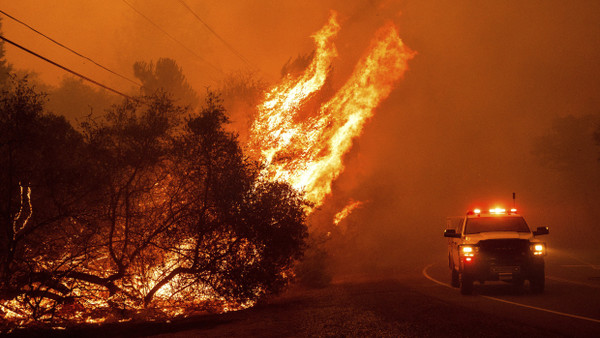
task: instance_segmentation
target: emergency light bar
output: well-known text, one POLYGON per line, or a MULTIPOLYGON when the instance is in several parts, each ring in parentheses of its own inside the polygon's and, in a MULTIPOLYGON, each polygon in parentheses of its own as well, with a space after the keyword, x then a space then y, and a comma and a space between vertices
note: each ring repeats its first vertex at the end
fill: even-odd
POLYGON ((502 214, 506 213, 506 209, 501 208, 497 207, 496 208, 490 209, 489 208, 489 213, 492 214, 502 214))
MULTIPOLYGON (((496 215, 498 215, 507 214, 507 210, 505 208, 495 207, 497 208, 493 208, 489 209, 489 214, 496 215)), ((467 215, 475 215, 479 216, 482 214, 481 209, 477 208, 474 209, 468 212, 467 215)), ((509 214, 513 214, 517 213, 517 209, 512 207, 508 213, 509 214)))

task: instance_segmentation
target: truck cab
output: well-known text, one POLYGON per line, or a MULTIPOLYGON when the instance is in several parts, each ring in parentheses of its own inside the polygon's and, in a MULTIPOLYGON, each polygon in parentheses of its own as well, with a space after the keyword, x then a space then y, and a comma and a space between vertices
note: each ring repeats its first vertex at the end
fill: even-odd
POLYGON ((448 240, 448 260, 451 273, 451 285, 460 288, 462 294, 471 294, 473 290, 473 284, 476 280, 482 284, 486 281, 504 281, 519 286, 523 285, 524 281, 528 279, 532 293, 542 293, 545 286, 544 257, 546 253, 546 244, 536 238, 549 233, 548 227, 539 227, 536 231, 531 231, 524 218, 514 209, 493 208, 487 213, 482 213, 480 209, 471 210, 464 216, 448 218, 444 235, 448 240))

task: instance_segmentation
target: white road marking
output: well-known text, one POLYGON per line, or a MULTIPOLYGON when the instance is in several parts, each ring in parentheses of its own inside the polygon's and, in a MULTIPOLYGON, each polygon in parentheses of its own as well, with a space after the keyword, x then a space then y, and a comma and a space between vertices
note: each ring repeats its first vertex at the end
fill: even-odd
MULTIPOLYGON (((478 295, 481 297, 513 305, 532 309, 536 310, 555 314, 568 317, 589 321, 593 322, 600 323, 600 320, 598 319, 576 315, 547 309, 528 305, 510 301, 494 297, 482 295, 478 295)), ((428 265, 422 270, 422 274, 428 279, 436 283, 447 287, 452 288, 451 284, 444 283, 435 279, 428 274, 427 271, 430 267, 434 265, 434 263, 428 265)))
POLYGON ((452 287, 450 284, 444 283, 435 279, 428 274, 427 271, 430 267, 434 265, 434 263, 432 263, 428 265, 422 270, 422 274, 428 279, 436 283, 447 287, 452 288, 452 287))

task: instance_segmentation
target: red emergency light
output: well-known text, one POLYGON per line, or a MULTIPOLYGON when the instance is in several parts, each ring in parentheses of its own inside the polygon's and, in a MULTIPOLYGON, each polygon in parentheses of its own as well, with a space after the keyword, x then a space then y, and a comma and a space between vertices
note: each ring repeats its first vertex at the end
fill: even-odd
MULTIPOLYGON (((496 207, 494 208, 489 209, 489 214, 495 215, 510 214, 514 214, 518 213, 516 208, 511 208, 507 214, 507 209, 500 207, 496 207)), ((467 211, 467 215, 475 215, 480 216, 482 213, 481 209, 477 208, 467 211)))

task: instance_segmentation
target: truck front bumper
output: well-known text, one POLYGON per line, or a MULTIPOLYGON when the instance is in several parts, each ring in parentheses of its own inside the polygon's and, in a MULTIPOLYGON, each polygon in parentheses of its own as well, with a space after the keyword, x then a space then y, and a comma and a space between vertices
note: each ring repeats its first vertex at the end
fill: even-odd
POLYGON ((502 262, 502 264, 495 264, 494 262, 486 261, 479 261, 473 258, 470 262, 461 260, 461 272, 469 277, 473 280, 484 281, 520 281, 533 278, 539 270, 543 271, 544 267, 544 263, 543 259, 535 257, 523 262, 502 262))

